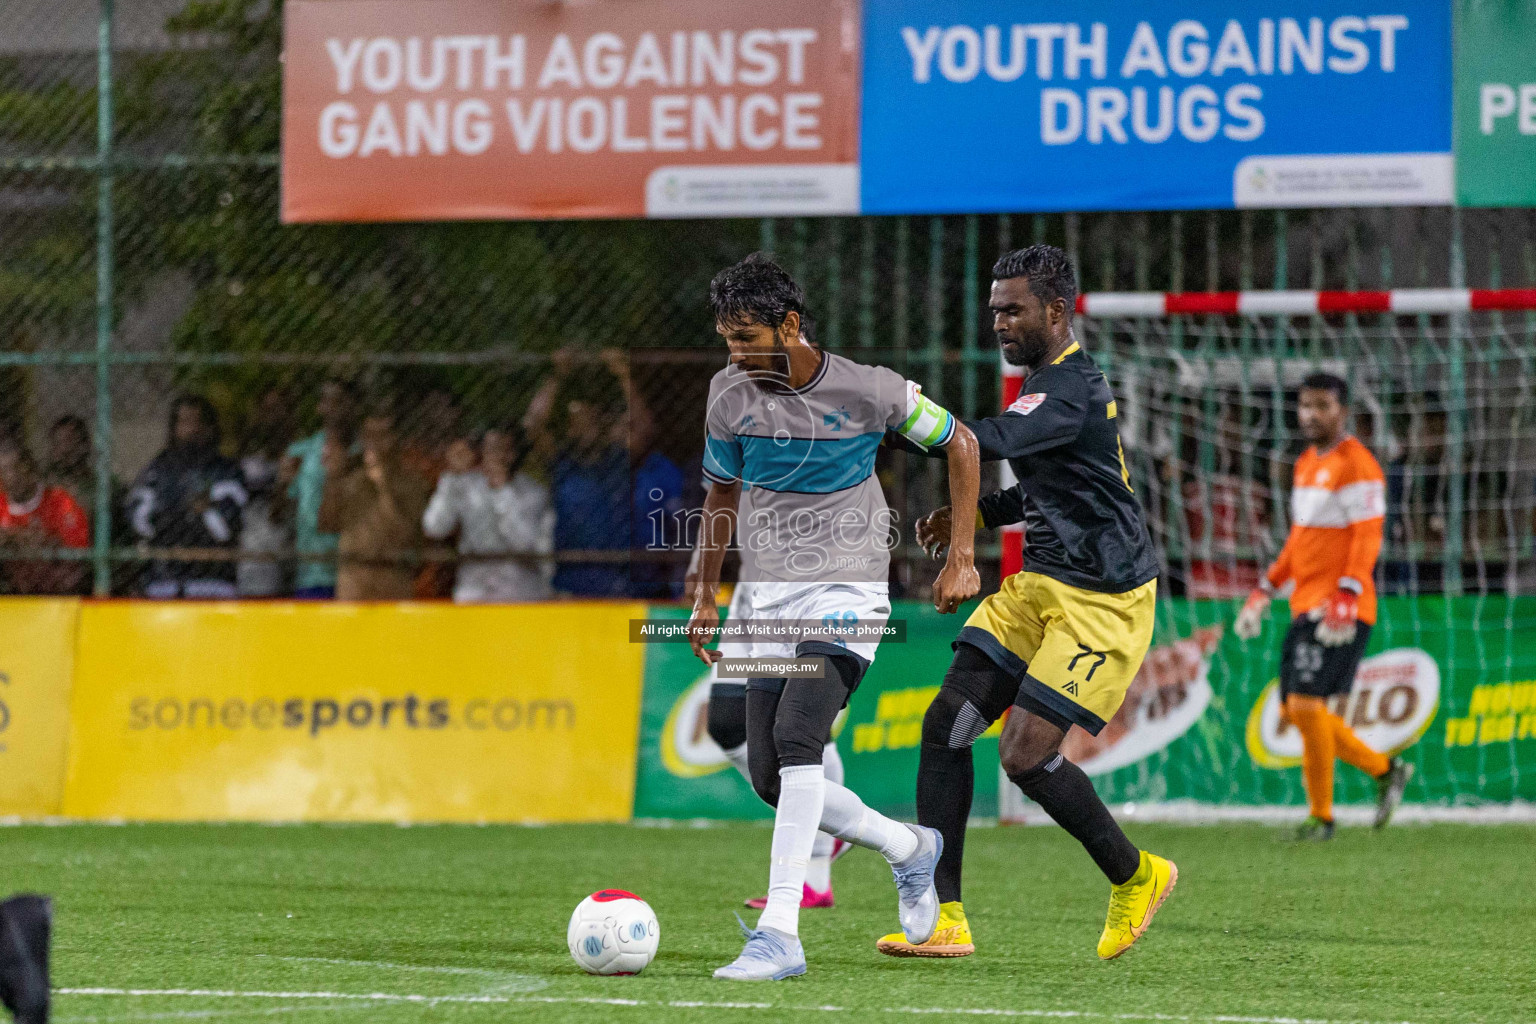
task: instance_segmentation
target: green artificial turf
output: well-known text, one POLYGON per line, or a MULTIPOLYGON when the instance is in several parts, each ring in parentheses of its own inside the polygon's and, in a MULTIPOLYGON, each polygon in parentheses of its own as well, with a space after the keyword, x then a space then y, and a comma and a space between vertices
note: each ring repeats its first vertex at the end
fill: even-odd
POLYGON ((732 984, 709 977, 741 947, 732 911, 764 887, 769 830, 760 826, 661 829, 628 827, 130 826, 0 828, 0 891, 40 890, 57 898, 54 984, 59 988, 156 990, 156 994, 59 993, 54 1013, 58 1024, 156 1019, 343 1021, 496 1020, 580 1021, 885 1019, 961 1007, 1014 1018, 1235 1019, 1402 1022, 1536 1022, 1536 830, 1521 827, 1407 826, 1380 833, 1348 828, 1330 844, 1294 846, 1265 826, 1134 826, 1132 839, 1179 862, 1181 882, 1143 940, 1118 962, 1100 963, 1094 954, 1109 889, 1081 849, 1055 828, 973 829, 967 852, 967 906, 978 943, 977 955, 956 961, 894 960, 877 954, 873 941, 896 926, 890 873, 876 855, 857 850, 834 868, 837 908, 801 915, 810 973, 782 983, 732 984), (590 890, 625 887, 649 899, 662 924, 661 954, 643 975, 631 978, 587 977, 570 962, 563 939, 569 912, 590 890), (240 995, 170 994, 163 990, 212 990, 240 995), (345 994, 403 998, 342 999, 345 994))

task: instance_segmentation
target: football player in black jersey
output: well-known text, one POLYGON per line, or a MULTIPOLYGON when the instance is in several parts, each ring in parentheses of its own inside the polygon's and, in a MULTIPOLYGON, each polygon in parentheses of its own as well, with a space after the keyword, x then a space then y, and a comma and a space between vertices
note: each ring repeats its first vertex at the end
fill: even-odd
MULTIPOLYGON (((1003 358, 1027 372, 1019 399, 1001 415, 967 423, 980 442, 983 459, 1007 459, 1020 483, 980 499, 978 525, 993 528, 1023 521, 1027 538, 1024 568, 979 604, 954 643, 955 657, 924 720, 917 792, 918 821, 941 832, 946 842, 935 880, 942 914, 932 939, 914 946, 897 933, 879 940, 880 951, 897 956, 954 957, 975 951, 960 890, 964 836, 974 788, 973 741, 1011 707, 999 744, 1002 764, 1010 779, 1083 845, 1113 885, 1109 910, 1097 950, 1102 959, 1117 957, 1140 937, 1178 878, 1174 863, 1140 850, 1125 836, 1080 768, 1065 759, 1058 747, 1073 724, 1097 735, 1119 707, 1152 639, 1158 565, 1141 508, 1130 482, 1116 423, 1118 408, 1107 380, 1074 337, 1075 277, 1070 260, 1055 246, 1038 245, 1002 255, 993 268, 990 305, 1003 358)), ((949 533, 949 508, 941 508, 916 523, 918 542, 935 553, 949 533)))

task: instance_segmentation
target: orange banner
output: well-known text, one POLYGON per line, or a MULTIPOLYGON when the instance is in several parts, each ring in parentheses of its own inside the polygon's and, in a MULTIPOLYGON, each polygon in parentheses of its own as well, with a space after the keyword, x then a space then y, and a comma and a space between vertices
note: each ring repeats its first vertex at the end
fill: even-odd
POLYGON ((857 0, 778 0, 773 4, 722 4, 715 0, 626 0, 622 3, 559 4, 541 0, 288 0, 285 11, 282 219, 289 222, 453 219, 720 216, 857 213, 859 29, 857 0))

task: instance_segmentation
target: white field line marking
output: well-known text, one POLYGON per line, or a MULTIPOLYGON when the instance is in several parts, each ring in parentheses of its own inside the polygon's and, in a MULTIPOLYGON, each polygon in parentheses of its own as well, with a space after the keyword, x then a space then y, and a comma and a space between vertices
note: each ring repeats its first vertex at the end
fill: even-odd
POLYGON ((368 1005, 359 1003, 345 1004, 313 1003, 308 1005, 282 1006, 258 1009, 169 1011, 152 1013, 134 1013, 106 1016, 88 1016, 54 1017, 55 1024, 117 1024, 130 1021, 176 1020, 201 1020, 217 1018, 230 1018, 286 1015, 296 1013, 328 1010, 339 1011, 368 1010, 368 1005))
POLYGON ((782 1010, 792 1012, 863 1013, 872 1012, 915 1015, 940 1014, 1021 1018, 1180 1022, 1187 1024, 1412 1024, 1406 1021, 1376 1022, 1278 1016, 1215 1015, 1188 1015, 1149 1013, 1103 1013, 1091 1011, 993 1008, 917 1007, 889 1007, 869 1009, 831 1005, 807 1005, 679 1000, 648 1000, 592 997, 463 995, 436 996, 394 993, 289 992, 200 989, 139 989, 93 987, 55 989, 55 994, 89 996, 180 997, 315 1000, 319 999, 419 1004, 571 1004, 671 1008, 782 1010))
POLYGON ((54 993, 60 995, 149 997, 179 997, 312 1000, 334 1000, 423 1004, 450 1003, 481 1003, 504 1004, 520 1001, 512 996, 444 995, 435 996, 411 994, 381 993, 249 991, 206 989, 138 989, 95 987, 80 988, 55 988, 54 993))
POLYGON ((316 957, 286 956, 272 956, 258 953, 255 958, 295 963, 310 963, 349 967, 383 968, 392 971, 408 971, 479 978, 491 984, 473 995, 505 994, 515 992, 533 992, 547 987, 548 981, 540 977, 496 969, 427 965, 413 965, 388 962, 316 957))
POLYGON ((393 971, 411 971, 448 974, 504 977, 512 976, 521 978, 526 977, 533 981, 532 976, 516 975, 512 972, 486 968, 399 964, 391 962, 319 957, 291 956, 277 956, 266 954, 255 954, 254 959, 266 959, 297 963, 312 963, 356 967, 371 967, 386 968, 393 971))

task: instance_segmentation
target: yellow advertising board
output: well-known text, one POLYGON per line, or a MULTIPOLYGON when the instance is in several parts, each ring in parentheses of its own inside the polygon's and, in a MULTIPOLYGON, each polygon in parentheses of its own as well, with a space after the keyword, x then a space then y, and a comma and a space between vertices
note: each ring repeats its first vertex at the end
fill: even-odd
POLYGON ((468 607, 427 604, 223 603, 107 603, 83 608, 63 811, 67 816, 165 820, 288 820, 489 822, 626 820, 631 814, 641 693, 642 646, 627 643, 629 619, 644 617, 643 604, 568 604, 468 607))
POLYGON ((80 606, 78 599, 14 599, 0 600, 0 814, 33 817, 60 814, 68 727, 69 700, 80 606))

